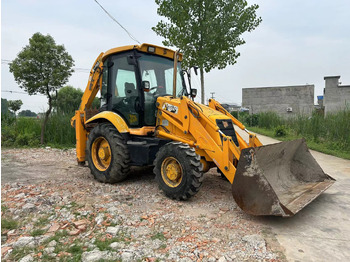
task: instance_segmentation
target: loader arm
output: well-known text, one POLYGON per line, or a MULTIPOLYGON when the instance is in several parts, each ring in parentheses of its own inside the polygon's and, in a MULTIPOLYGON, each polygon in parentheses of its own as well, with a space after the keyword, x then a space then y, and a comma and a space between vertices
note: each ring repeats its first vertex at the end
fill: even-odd
MULTIPOLYGON (((181 97, 181 99, 172 99, 160 97, 157 101, 158 103, 158 114, 161 122, 169 122, 169 126, 172 126, 172 131, 162 125, 157 126, 157 136, 186 143, 195 148, 198 154, 199 154, 208 161, 213 162, 227 178, 232 184, 233 182, 236 170, 236 164, 240 157, 241 150, 250 146, 237 134, 238 146, 233 142, 232 137, 226 135, 222 132, 214 121, 203 111, 202 107, 186 97, 181 97), (170 111, 169 106, 170 102, 174 106, 178 108, 177 113, 170 111)), ((236 119, 230 117, 230 114, 226 114, 226 119, 230 119, 245 129, 243 125, 236 119)), ((255 144, 262 144, 256 137, 255 144)), ((219 115, 223 116, 223 111, 219 115)), ((216 102, 219 107, 221 105, 216 102)), ((216 107, 213 109, 218 111, 216 107)))
POLYGON ((71 122, 72 127, 74 127, 76 131, 76 147, 77 159, 78 163, 85 163, 85 153, 87 137, 87 132, 84 123, 86 122, 87 118, 86 110, 91 108, 92 103, 97 93, 100 90, 102 78, 101 80, 102 68, 103 65, 102 60, 104 53, 101 53, 97 58, 90 72, 89 79, 78 110, 76 110, 75 115, 72 117, 71 122))
MULTIPOLYGON (((258 147, 263 145, 257 137, 256 134, 252 133, 246 129, 246 127, 238 120, 229 113, 220 103, 213 99, 209 99, 209 107, 221 112, 230 118, 236 126, 240 127, 239 128, 249 134, 249 147, 258 147)), ((236 134, 241 140, 241 136, 237 133, 236 134)))

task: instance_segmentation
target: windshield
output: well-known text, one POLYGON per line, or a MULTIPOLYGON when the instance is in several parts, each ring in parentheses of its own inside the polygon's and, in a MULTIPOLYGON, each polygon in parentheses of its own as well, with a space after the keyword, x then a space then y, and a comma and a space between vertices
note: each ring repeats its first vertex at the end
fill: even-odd
MULTIPOLYGON (((170 59, 163 57, 152 55, 142 53, 144 54, 138 59, 139 63, 140 72, 142 81, 149 81, 151 89, 149 94, 161 96, 168 95, 173 95, 173 74, 174 62, 170 59)), ((187 95, 186 87, 183 81, 181 66, 179 61, 177 65, 176 90, 176 96, 178 97, 183 95, 187 95)), ((144 98, 147 100, 148 95, 144 98)))

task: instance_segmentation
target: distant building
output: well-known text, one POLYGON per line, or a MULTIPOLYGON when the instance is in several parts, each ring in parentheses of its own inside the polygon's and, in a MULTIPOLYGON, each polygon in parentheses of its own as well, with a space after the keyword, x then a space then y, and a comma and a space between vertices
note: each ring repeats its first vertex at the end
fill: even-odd
POLYGON ((323 102, 324 98, 324 96, 317 96, 317 99, 318 105, 320 108, 324 108, 323 102))
POLYGON ((316 111, 317 112, 321 114, 324 115, 324 107, 323 103, 324 99, 324 96, 317 96, 317 105, 316 103, 314 107, 316 111))
POLYGON ((286 117, 300 115, 311 115, 314 108, 314 85, 302 85, 298 86, 291 86, 271 87, 249 88, 242 88, 242 107, 249 108, 249 114, 255 114, 263 112, 275 112, 282 117, 286 117))
POLYGON ((341 76, 326 76, 328 77, 324 77, 325 82, 324 95, 323 105, 325 109, 325 116, 329 113, 335 112, 340 110, 349 109, 350 109, 350 85, 340 85, 339 81, 340 77, 341 76))
POLYGON ((222 103, 221 105, 229 112, 235 111, 239 111, 241 107, 242 106, 236 105, 238 104, 228 103, 222 103))

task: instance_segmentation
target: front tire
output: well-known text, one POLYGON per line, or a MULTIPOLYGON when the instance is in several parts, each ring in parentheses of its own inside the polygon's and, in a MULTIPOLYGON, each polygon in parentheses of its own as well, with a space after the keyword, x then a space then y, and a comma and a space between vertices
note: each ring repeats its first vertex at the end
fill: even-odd
POLYGON ((113 125, 109 123, 100 123, 90 132, 87 144, 87 151, 88 165, 95 179, 104 183, 115 183, 124 180, 127 176, 130 170, 130 158, 127 146, 125 141, 123 138, 113 125))
POLYGON ((188 145, 180 142, 170 142, 162 147, 157 154, 154 163, 154 172, 159 186, 166 195, 170 198, 180 200, 185 200, 195 195, 199 190, 202 184, 203 178, 202 165, 200 162, 200 156, 195 153, 195 150, 188 145))

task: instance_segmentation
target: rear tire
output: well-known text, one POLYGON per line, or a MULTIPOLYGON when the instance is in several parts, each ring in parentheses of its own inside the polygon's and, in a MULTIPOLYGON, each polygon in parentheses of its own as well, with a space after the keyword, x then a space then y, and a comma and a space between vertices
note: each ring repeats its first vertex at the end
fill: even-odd
POLYGON ((87 143, 87 151, 88 165, 95 179, 104 183, 114 183, 119 182, 125 179, 130 171, 130 159, 129 152, 124 139, 113 125, 109 123, 102 123, 95 126, 89 135, 87 143))
POLYGON ((199 190, 202 184, 203 178, 202 165, 200 162, 200 156, 195 153, 195 150, 188 145, 180 142, 170 142, 162 147, 157 154, 154 163, 154 172, 160 188, 169 198, 180 200, 185 200, 195 195, 199 190))

